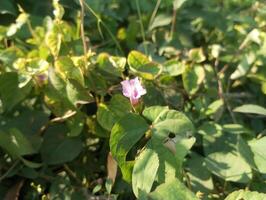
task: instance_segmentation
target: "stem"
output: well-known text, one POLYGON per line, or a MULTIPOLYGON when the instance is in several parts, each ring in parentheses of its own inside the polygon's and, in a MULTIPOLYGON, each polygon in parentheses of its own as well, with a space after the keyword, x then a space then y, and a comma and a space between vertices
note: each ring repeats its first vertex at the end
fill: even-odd
POLYGON ((37 38, 35 33, 29 20, 27 20, 26 23, 29 30, 33 38, 37 38))
POLYGON ((78 179, 78 178, 75 173, 71 170, 67 164, 64 164, 63 166, 66 172, 73 178, 81 185, 82 185, 82 181, 78 179))
POLYGON ((172 21, 170 35, 171 40, 173 37, 173 36, 175 29, 176 20, 177 10, 175 9, 173 9, 172 21))
POLYGON ((0 183, 5 179, 14 168, 18 165, 20 160, 16 160, 12 165, 0 178, 0 183))
POLYGON ((84 8, 84 2, 83 0, 79 0, 80 5, 81 7, 80 26, 80 32, 82 40, 83 45, 84 57, 85 63, 87 63, 87 50, 88 48, 86 42, 84 30, 84 15, 85 17, 84 8))
POLYGON ((190 190, 192 189, 191 181, 190 178, 187 173, 183 170, 182 170, 184 177, 185 175, 187 185, 190 190))
POLYGON ((149 23, 149 27, 150 27, 152 23, 153 23, 158 10, 161 3, 161 0, 157 0, 156 4, 151 16, 149 23))
MULTIPOLYGON (((216 59, 214 65, 214 71, 215 71, 218 84, 218 93, 220 97, 225 105, 234 123, 237 123, 237 121, 229 103, 225 97, 222 84, 221 80, 219 76, 218 69, 219 62, 218 59, 216 59)), ((227 94, 230 91, 226 91, 227 94)), ((230 83, 229 81, 228 85, 230 83)))
POLYGON ((108 27, 102 20, 101 22, 103 26, 107 31, 112 39, 115 43, 121 54, 124 55, 123 51, 119 43, 114 35, 108 27))
POLYGON ((122 55, 124 55, 123 51, 118 41, 114 35, 105 23, 106 22, 103 22, 101 18, 98 15, 87 3, 83 1, 83 2, 85 6, 98 21, 98 23, 103 25, 103 26, 107 31, 110 36, 116 45, 122 55))
POLYGON ((141 30, 142 39, 144 44, 144 49, 146 56, 147 54, 147 49, 145 36, 144 27, 142 20, 142 17, 140 8, 139 4, 139 0, 135 0, 136 2, 137 11, 139 19, 141 30))

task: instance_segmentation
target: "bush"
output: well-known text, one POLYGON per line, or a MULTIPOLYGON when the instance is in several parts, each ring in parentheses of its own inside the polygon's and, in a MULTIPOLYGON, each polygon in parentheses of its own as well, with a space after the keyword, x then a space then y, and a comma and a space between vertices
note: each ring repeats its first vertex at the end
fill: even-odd
POLYGON ((262 1, 244 0, 217 1, 207 0, 202 1, 192 0, 143 1, 137 0, 87 0, 40 2, 29 0, 17 1, 2 1, 0 10, 0 195, 5 199, 105 199, 165 199, 169 200, 200 199, 254 199, 265 198, 266 154, 264 148, 266 144, 265 130, 266 102, 266 51, 265 12, 266 4, 262 1))

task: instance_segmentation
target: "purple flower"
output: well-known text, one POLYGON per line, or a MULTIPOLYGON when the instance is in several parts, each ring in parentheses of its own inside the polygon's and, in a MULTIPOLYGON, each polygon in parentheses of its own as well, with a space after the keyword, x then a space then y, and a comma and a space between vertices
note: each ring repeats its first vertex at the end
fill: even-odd
POLYGON ((142 95, 146 94, 146 89, 143 88, 137 76, 136 78, 128 80, 125 80, 121 82, 123 95, 129 98, 132 105, 136 105, 137 104, 139 99, 142 95))

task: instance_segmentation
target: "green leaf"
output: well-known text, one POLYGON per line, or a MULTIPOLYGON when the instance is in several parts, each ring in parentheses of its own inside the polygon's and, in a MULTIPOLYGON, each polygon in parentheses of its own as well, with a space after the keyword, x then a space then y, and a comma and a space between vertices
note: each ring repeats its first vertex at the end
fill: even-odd
POLYGON ((194 194, 189 190, 177 179, 173 179, 173 180, 160 185, 160 186, 157 187, 155 191, 149 194, 148 195, 148 199, 155 200, 160 200, 164 199, 171 200, 198 200, 194 194))
POLYGON ((159 158, 159 165, 157 181, 159 183, 163 183, 168 182, 176 178, 181 178, 182 170, 181 171, 183 160, 178 158, 170 149, 166 144, 161 141, 158 141, 157 138, 153 137, 152 138, 147 145, 152 147, 157 154, 159 158))
POLYGON ((54 7, 53 13, 55 17, 55 19, 60 20, 63 18, 64 13, 64 9, 62 5, 60 5, 58 0, 53 0, 53 9, 54 7))
POLYGON ((92 70, 88 72, 85 78, 85 83, 88 90, 95 92, 95 93, 100 95, 104 95, 106 94, 108 89, 107 82, 104 78, 103 76, 102 76, 94 70, 92 70))
POLYGON ((119 119, 125 115, 130 112, 131 108, 131 104, 130 103, 124 96, 120 95, 114 95, 111 100, 107 105, 102 103, 101 102, 98 106, 97 115, 97 120, 101 126, 105 129, 109 131, 111 131, 111 130, 113 126, 119 119))
POLYGON ((256 55, 254 53, 250 53, 246 55, 245 54, 241 61, 237 67, 237 69, 231 74, 230 79, 234 80, 242 77, 246 75, 250 69, 250 68, 252 64, 255 60, 256 59, 256 55))
POLYGON ((248 163, 242 158, 240 154, 232 149, 230 152, 217 152, 209 154, 205 159, 207 167, 212 173, 228 181, 243 183, 247 183, 251 180, 252 176, 252 171, 248 163))
POLYGON ((66 56, 62 57, 59 57, 55 62, 55 67, 57 72, 61 75, 64 80, 71 79, 73 79, 80 83, 83 87, 84 85, 84 78, 81 69, 75 66, 71 58, 66 56))
POLYGON ((194 48, 196 49, 191 49, 188 54, 190 60, 191 60, 196 63, 200 63, 206 60, 206 58, 203 52, 202 48, 194 48))
POLYGON ((261 32, 257 29, 253 29, 252 31, 248 33, 245 39, 242 43, 239 48, 241 50, 245 47, 252 42, 253 42, 259 45, 261 44, 260 33, 261 32))
POLYGON ((29 15, 27 13, 23 12, 21 13, 20 13, 16 20, 16 22, 11 24, 8 29, 6 34, 9 38, 10 37, 16 34, 27 21, 29 17, 29 15))
POLYGON ((135 114, 130 113, 126 115, 114 125, 111 131, 110 142, 110 149, 113 157, 115 158, 119 165, 122 171, 124 179, 128 181, 131 181, 131 177, 127 176, 126 159, 127 154, 134 145, 134 144, 138 142, 148 129, 149 127, 145 120, 141 117, 135 114))
POLYGON ((47 164, 50 165, 60 164, 71 161, 78 156, 82 149, 82 143, 80 139, 78 138, 70 138, 65 135, 68 131, 65 126, 59 125, 57 126, 53 126, 48 128, 44 134, 44 140, 41 149, 41 153, 43 161, 47 164))
POLYGON ((165 101, 162 90, 161 90, 158 88, 152 83, 148 84, 145 84, 145 85, 147 92, 143 97, 144 103, 146 106, 150 106, 165 105, 165 101))
POLYGON ((144 191, 147 193, 149 193, 151 189, 156 176, 159 165, 159 159, 157 154, 151 149, 145 149, 144 151, 140 153, 140 155, 136 158, 133 170, 132 177, 132 183, 133 191, 136 197, 139 197, 139 190, 144 191))
POLYGON ((204 197, 206 197, 214 188, 214 184, 212 179, 212 175, 209 170, 206 169, 206 163, 203 157, 195 153, 191 153, 186 163, 189 178, 191 182, 192 190, 195 192, 201 191, 201 192, 205 193, 204 197))
POLYGON ((75 137, 79 135, 82 131, 84 126, 85 120, 85 116, 82 112, 78 111, 76 111, 78 112, 74 115, 68 118, 66 122, 67 126, 69 129, 69 131, 67 135, 71 137, 75 137))
POLYGON ((42 166, 42 163, 38 163, 30 161, 21 157, 20 158, 25 165, 30 168, 38 168, 42 166))
POLYGON ((131 51, 128 56, 127 62, 128 62, 130 69, 131 70, 138 75, 139 75, 145 79, 152 80, 156 78, 161 72, 161 65, 157 63, 150 61, 148 57, 140 52, 136 51, 131 51))
POLYGON ((245 134, 249 135, 254 136, 254 132, 246 128, 242 125, 238 124, 226 124, 222 126, 223 130, 224 131, 229 133, 238 134, 245 134))
POLYGON ((17 15, 17 9, 13 0, 8 0, 10 1, 1 1, 0 8, 0 14, 11 14, 15 16, 17 15))
POLYGON ((77 106, 79 104, 86 104, 94 101, 94 99, 89 92, 85 88, 80 85, 80 83, 75 80, 71 79, 69 81, 68 79, 66 86, 66 90, 68 98, 73 104, 73 105, 77 106))
POLYGON ((157 15, 152 23, 149 27, 149 29, 150 31, 158 27, 165 26, 169 25, 170 24, 172 20, 172 16, 170 15, 162 14, 158 14, 160 15, 157 15))
POLYGON ((30 92, 31 88, 31 82, 28 83, 28 84, 21 88, 19 88, 18 78, 18 74, 14 72, 6 72, 8 73, 1 74, 0 77, 0 98, 2 102, 4 110, 5 111, 9 111, 17 104, 26 97, 26 95, 30 92))
POLYGON ((237 146, 238 140, 238 135, 223 133, 221 126, 212 122, 208 122, 203 125, 198 132, 203 134, 203 144, 204 150, 206 157, 205 159, 207 168, 214 174, 222 178, 227 181, 246 183, 250 181, 252 177, 252 170, 249 163, 246 160, 247 157, 243 158, 242 154, 244 153, 244 150, 238 151, 237 147, 238 148, 244 144, 237 146))
POLYGON ((183 4, 184 3, 188 0, 174 0, 173 3, 174 10, 176 10, 180 8, 183 4))
POLYGON ((203 81, 205 77, 205 72, 203 67, 199 65, 192 66, 188 65, 186 65, 185 68, 184 73, 183 71, 182 78, 184 87, 188 94, 193 95, 197 92, 200 86, 200 85, 203 81))
POLYGON ((175 155, 178 160, 179 160, 182 164, 185 157, 189 152, 189 151, 192 147, 196 141, 195 137, 185 138, 183 138, 179 137, 181 138, 176 137, 176 141, 177 139, 175 146, 175 155))
POLYGON ((163 72, 168 75, 173 76, 178 76, 182 74, 184 70, 184 64, 176 60, 168 60, 170 61, 166 61, 163 65, 163 72))
POLYGON ((235 191, 231 193, 227 196, 225 200, 265 200, 266 198, 266 194, 262 193, 260 193, 253 191, 241 190, 237 190, 239 191, 235 191))
POLYGON ((58 29, 60 28, 55 25, 53 25, 53 27, 48 32, 45 36, 45 42, 50 51, 54 57, 56 57, 60 54, 59 53, 61 47, 62 39, 62 35, 61 33, 58 29))
POLYGON ((118 94, 114 95, 109 103, 109 107, 112 112, 117 116, 121 117, 125 115, 126 114, 131 111, 131 106, 130 102, 127 98, 122 95, 118 94))
POLYGON ((254 160, 254 156, 253 152, 252 152, 250 147, 246 141, 239 135, 237 138, 237 149, 240 154, 252 168, 256 170, 257 168, 254 160))
POLYGON ((160 115, 164 114, 165 112, 169 111, 169 108, 166 106, 153 106, 145 108, 143 112, 143 116, 151 121, 157 121, 156 119, 160 120, 159 119, 160 115))
POLYGON ((122 57, 110 56, 109 54, 105 53, 100 53, 97 58, 98 68, 108 73, 109 74, 114 75, 120 77, 122 73, 125 69, 126 62, 126 58, 122 57))
POLYGON ((172 133, 185 136, 192 134, 194 131, 194 127, 192 123, 183 113, 174 110, 170 110, 166 112, 165 111, 159 114, 153 123, 153 130, 155 135, 160 138, 165 139, 166 135, 167 137, 169 133, 172 133))
POLYGON ((158 154, 160 163, 158 171, 158 183, 162 183, 167 182, 173 179, 174 178, 181 178, 182 176, 182 168, 185 156, 186 156, 189 151, 189 150, 195 142, 195 138, 194 137, 188 138, 181 137, 176 136, 176 137, 172 139, 168 138, 167 140, 163 142, 152 136, 152 139, 148 144, 153 147, 153 148, 157 153, 158 154))
POLYGON ((115 123, 116 121, 115 115, 112 112, 107 105, 106 105, 102 103, 101 102, 98 106, 97 113, 97 120, 100 125, 105 129, 110 131, 115 123))
POLYGON ((265 149, 266 141, 266 137, 263 137, 259 139, 254 139, 252 140, 248 143, 253 154, 254 161, 256 165, 259 172, 262 173, 266 173, 266 154, 265 149))
POLYGON ((257 105, 251 104, 246 104, 235 108, 233 111, 236 112, 245 113, 256 114, 266 116, 266 109, 263 107, 257 105))
POLYGON ((32 154, 37 153, 37 152, 32 145, 29 139, 24 135, 17 129, 11 129, 7 132, 0 132, 0 146, 4 149, 12 156, 16 158, 24 155, 28 155, 32 154))
POLYGON ((222 99, 217 99, 219 100, 216 100, 209 105, 206 111, 206 115, 211 115, 216 113, 220 109, 223 107, 224 103, 222 99))

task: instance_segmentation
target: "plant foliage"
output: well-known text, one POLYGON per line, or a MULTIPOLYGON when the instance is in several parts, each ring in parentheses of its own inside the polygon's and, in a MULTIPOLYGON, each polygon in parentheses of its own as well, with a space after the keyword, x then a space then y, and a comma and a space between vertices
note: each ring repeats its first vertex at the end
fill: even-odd
POLYGON ((0 196, 4 199, 65 199, 81 200, 98 198, 103 199, 125 199, 184 200, 209 199, 244 200, 266 199, 266 135, 266 27, 266 3, 261 0, 200 0, 73 0, 36 1, 32 0, 4 0, 0 4, 0 196), (139 77, 145 94, 133 104, 127 97, 123 96, 121 81, 139 77))

